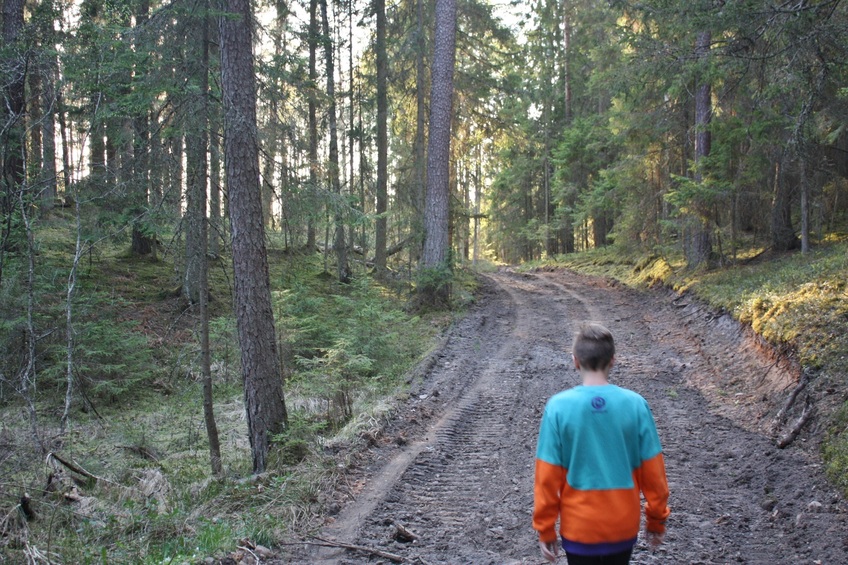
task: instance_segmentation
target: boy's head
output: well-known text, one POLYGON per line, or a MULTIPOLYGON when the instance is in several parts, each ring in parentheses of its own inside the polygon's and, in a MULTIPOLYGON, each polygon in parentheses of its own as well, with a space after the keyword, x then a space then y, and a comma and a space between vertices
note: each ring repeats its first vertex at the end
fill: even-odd
POLYGON ((613 337, 610 331, 602 325, 597 323, 587 323, 576 333, 572 352, 576 362, 580 368, 593 371, 605 370, 609 368, 615 354, 615 347, 613 337))

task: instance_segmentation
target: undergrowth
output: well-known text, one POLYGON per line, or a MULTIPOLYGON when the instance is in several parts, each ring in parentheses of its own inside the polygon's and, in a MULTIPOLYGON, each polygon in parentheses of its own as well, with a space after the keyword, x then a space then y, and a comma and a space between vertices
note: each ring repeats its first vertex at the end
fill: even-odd
MULTIPOLYGON (((40 253, 36 276, 37 324, 44 337, 40 340, 34 411, 44 447, 97 479, 82 481, 55 458, 45 460, 32 435, 30 421, 8 370, 17 359, 6 354, 0 401, 0 562, 123 563, 195 563, 209 556, 221 556, 244 540, 267 546, 315 526, 323 492, 328 492, 341 468, 326 448, 354 441, 392 412, 392 396, 401 394, 406 373, 451 319, 443 314, 416 315, 407 311, 409 284, 381 285, 360 270, 352 284, 343 285, 323 273, 323 258, 271 249, 269 255, 272 291, 290 420, 289 428, 275 439, 267 473, 253 478, 241 386, 239 350, 231 308, 230 264, 224 257, 210 266, 212 364, 216 415, 222 449, 224 477, 212 479, 201 402, 197 314, 179 296, 179 278, 172 253, 162 252, 158 260, 133 258, 126 253, 127 241, 101 242, 80 264, 74 307, 74 402, 67 433, 58 435, 66 382, 65 295, 69 265, 68 226, 55 220, 38 233, 40 253), (36 518, 27 521, 23 508, 32 509, 36 518)), ((2 312, 20 312, 22 278, 9 276, 0 290, 2 312)), ((21 316, 8 316, 0 327, 2 345, 20 350, 21 316)), ((456 300, 471 300, 473 279, 461 271, 456 278, 456 300)))

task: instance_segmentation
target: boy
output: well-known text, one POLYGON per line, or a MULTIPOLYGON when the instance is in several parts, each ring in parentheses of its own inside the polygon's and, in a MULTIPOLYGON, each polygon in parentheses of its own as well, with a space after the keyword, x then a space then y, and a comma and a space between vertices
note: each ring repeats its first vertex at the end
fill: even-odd
POLYGON ((560 534, 569 565, 599 564, 628 565, 639 531, 641 507, 640 490, 645 496, 648 540, 653 548, 661 544, 669 511, 667 503, 669 493, 660 443, 652 414, 644 398, 632 391, 610 384, 608 378, 614 361, 615 347, 610 331, 598 323, 585 325, 578 333, 573 346, 574 363, 582 378, 582 385, 556 394, 547 403, 541 424, 536 455, 533 528, 539 532, 540 548, 545 559, 553 563, 557 558, 555 522, 560 518, 560 534))

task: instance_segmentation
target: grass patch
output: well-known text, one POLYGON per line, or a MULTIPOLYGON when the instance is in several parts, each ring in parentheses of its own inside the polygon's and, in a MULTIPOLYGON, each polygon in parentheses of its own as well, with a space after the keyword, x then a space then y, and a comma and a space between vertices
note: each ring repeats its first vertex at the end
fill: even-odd
POLYGON ((829 477, 843 492, 848 493, 848 447, 848 402, 845 402, 833 417, 826 435, 822 451, 826 470, 829 477))

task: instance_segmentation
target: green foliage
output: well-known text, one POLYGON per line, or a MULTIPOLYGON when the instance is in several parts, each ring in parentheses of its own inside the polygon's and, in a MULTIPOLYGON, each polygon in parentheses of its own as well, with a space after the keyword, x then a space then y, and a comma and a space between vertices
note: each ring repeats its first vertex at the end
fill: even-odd
POLYGON ((664 196, 666 200, 674 206, 676 211, 682 214, 701 218, 705 222, 710 220, 710 215, 704 216, 705 212, 713 210, 715 206, 726 203, 731 188, 728 184, 711 177, 706 178, 699 182, 687 177, 672 175, 673 187, 664 196))
POLYGON ((454 274, 449 260, 442 264, 434 267, 430 267, 420 268, 416 277, 416 284, 419 296, 428 301, 426 304, 421 304, 426 308, 434 308, 438 309, 447 307, 454 278, 454 274))
POLYGON ((78 376, 91 385, 93 394, 114 401, 124 397, 132 388, 146 382, 150 382, 156 373, 156 368, 147 339, 137 331, 136 323, 128 322, 116 322, 109 320, 93 320, 78 324, 75 329, 82 338, 76 342, 75 357, 75 369, 78 376))
POLYGON ((825 464, 825 468, 828 476, 844 493, 848 493, 848 403, 843 403, 831 421, 822 449, 822 453, 825 464))
POLYGON ((318 286, 298 282, 289 289, 275 294, 278 312, 278 325, 284 338, 284 355, 288 365, 296 370, 288 377, 288 385, 297 396, 319 401, 312 411, 324 413, 330 426, 340 426, 352 416, 354 399, 370 391, 386 391, 395 386, 399 376, 422 351, 420 342, 416 340, 416 329, 421 330, 419 320, 403 312, 398 303, 371 280, 364 277, 355 280, 350 285, 338 286, 333 283, 318 286), (322 288, 335 293, 322 294, 322 288))
POLYGON ((319 437, 330 430, 326 421, 312 417, 302 411, 294 411, 289 417, 289 424, 284 432, 275 436, 273 440, 275 447, 271 455, 278 464, 271 466, 283 468, 295 466, 303 461, 317 446, 319 437))

